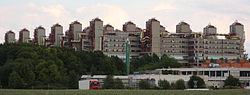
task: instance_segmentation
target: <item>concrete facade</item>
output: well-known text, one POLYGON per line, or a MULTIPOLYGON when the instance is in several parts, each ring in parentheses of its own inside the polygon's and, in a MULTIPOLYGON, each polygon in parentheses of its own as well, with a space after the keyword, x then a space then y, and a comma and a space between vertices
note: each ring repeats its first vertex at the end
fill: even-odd
POLYGON ((14 43, 16 41, 15 38, 15 33, 14 32, 10 30, 10 32, 9 30, 6 34, 5 32, 5 43, 14 43))
POLYGON ((59 47, 61 46, 60 41, 63 35, 63 28, 60 24, 56 24, 52 26, 51 29, 51 33, 49 37, 49 41, 50 41, 52 45, 59 47))
POLYGON ((19 32, 19 43, 28 43, 30 39, 30 32, 25 28, 23 29, 19 32))
POLYGON ((102 44, 103 30, 103 21, 101 19, 97 18, 96 18, 91 21, 90 22, 90 32, 91 38, 90 36, 92 43, 91 41, 93 49, 94 50, 100 50, 101 52, 102 48, 102 44))
POLYGON ((45 32, 45 28, 44 28, 41 26, 37 27, 34 31, 34 43, 38 44, 39 45, 44 45, 45 43, 45 39, 46 37, 45 32))

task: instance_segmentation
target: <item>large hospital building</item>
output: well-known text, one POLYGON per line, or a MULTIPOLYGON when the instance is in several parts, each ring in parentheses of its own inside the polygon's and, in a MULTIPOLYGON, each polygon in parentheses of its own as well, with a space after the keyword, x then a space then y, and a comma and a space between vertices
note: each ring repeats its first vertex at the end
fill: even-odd
MULTIPOLYGON (((103 25, 103 20, 96 18, 90 21, 88 26, 84 28, 80 22, 76 21, 72 22, 69 27, 64 34, 63 28, 60 24, 56 24, 51 27, 50 35, 46 38, 46 30, 41 26, 37 27, 34 31, 34 39, 30 39, 30 31, 26 29, 22 29, 19 33, 19 40, 16 40, 20 43, 33 43, 50 47, 52 46, 63 47, 70 47, 76 50, 98 51, 103 51, 103 53, 109 56, 117 56, 120 58, 125 59, 125 48, 126 40, 129 39, 130 43, 130 58, 136 58, 146 54, 150 55, 155 54, 159 56, 166 55, 176 58, 179 62, 184 64, 187 66, 200 66, 208 59, 242 59, 246 57, 244 47, 245 36, 244 25, 236 21, 230 25, 230 29, 229 33, 225 34, 218 34, 215 26, 208 24, 203 30, 203 32, 198 32, 192 31, 189 24, 185 22, 181 22, 176 25, 176 31, 175 33, 167 31, 164 26, 161 25, 160 21, 154 18, 150 19, 146 22, 146 29, 142 29, 136 26, 136 24, 130 21, 123 24, 122 30, 115 29, 111 24, 103 25)), ((12 31, 8 31, 5 35, 5 43, 16 42, 15 33, 12 31)))

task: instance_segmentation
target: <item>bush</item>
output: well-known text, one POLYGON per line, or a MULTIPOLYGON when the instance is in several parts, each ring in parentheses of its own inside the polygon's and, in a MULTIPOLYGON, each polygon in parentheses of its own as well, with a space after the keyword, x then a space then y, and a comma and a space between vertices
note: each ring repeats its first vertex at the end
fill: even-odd
POLYGON ((139 83, 139 88, 142 89, 150 89, 150 85, 148 81, 144 80, 141 80, 139 83))
POLYGON ((108 75, 104 80, 104 84, 102 86, 103 89, 110 89, 114 88, 114 83, 113 76, 112 75, 108 75))
POLYGON ((231 75, 230 74, 224 82, 224 86, 226 87, 227 86, 231 87, 229 86, 240 86, 240 82, 238 78, 236 78, 231 75))
POLYGON ((203 79, 198 76, 191 76, 189 82, 188 80, 188 84, 189 88, 205 88, 205 83, 203 79), (194 81, 198 82, 196 84, 197 87, 194 87, 195 85, 194 81))
POLYGON ((113 83, 114 87, 112 88, 117 89, 124 89, 124 84, 123 86, 122 80, 121 80, 118 78, 117 77, 114 81, 114 85, 113 83))
POLYGON ((175 82, 172 82, 171 85, 171 89, 175 89, 175 82))
POLYGON ((161 89, 170 89, 170 83, 166 80, 159 80, 158 84, 161 89))
POLYGON ((175 89, 185 89, 185 83, 183 79, 180 79, 176 81, 175 85, 175 89))

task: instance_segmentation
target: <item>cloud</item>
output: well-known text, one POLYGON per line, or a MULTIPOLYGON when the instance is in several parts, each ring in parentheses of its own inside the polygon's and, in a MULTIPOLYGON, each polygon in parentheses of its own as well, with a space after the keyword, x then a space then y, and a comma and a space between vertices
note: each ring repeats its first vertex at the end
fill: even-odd
MULTIPOLYGON (((130 19, 129 18, 129 17, 126 11, 120 7, 119 6, 104 4, 98 4, 94 5, 86 7, 82 7, 75 9, 75 11, 78 15, 78 16, 82 17, 86 17, 82 19, 86 20, 84 22, 85 24, 87 20, 88 21, 96 17, 98 17, 103 20, 105 24, 109 24, 108 23, 112 25, 116 28, 117 28, 121 29, 122 25, 123 24, 130 19)), ((87 25, 86 23, 85 25, 87 25)))
MULTIPOLYGON (((13 30, 16 34, 16 38, 18 38, 18 33, 21 29, 26 28, 30 31, 30 37, 33 38, 33 35, 34 29, 40 25, 44 26, 46 29, 46 35, 49 35, 50 32, 49 31, 51 26, 56 23, 58 22, 62 24, 62 25, 66 27, 71 19, 72 19, 69 15, 69 13, 63 6, 59 4, 57 5, 45 6, 41 6, 37 5, 34 3, 30 2, 25 5, 17 6, 0 6, 0 14, 4 14, 5 15, 0 15, 0 21, 1 19, 0 26, 5 28, 0 31, 1 34, 4 34, 7 30, 13 30)), ((0 38, 0 40, 3 40, 4 38, 5 37, 1 35, 0 38)))
POLYGON ((48 7, 41 7, 42 11, 51 15, 52 16, 57 17, 55 18, 60 18, 64 16, 65 15, 69 14, 70 13, 66 10, 65 9, 62 5, 59 4, 55 6, 52 5, 48 7))
POLYGON ((177 9, 176 6, 175 6, 171 4, 166 2, 161 2, 163 3, 160 3, 156 5, 155 6, 152 10, 155 11, 168 11, 177 9))

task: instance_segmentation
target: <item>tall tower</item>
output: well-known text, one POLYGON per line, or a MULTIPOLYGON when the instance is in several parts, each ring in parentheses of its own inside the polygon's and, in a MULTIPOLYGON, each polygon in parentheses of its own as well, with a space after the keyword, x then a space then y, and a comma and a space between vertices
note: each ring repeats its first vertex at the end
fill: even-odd
POLYGON ((104 26, 104 34, 108 32, 114 32, 114 27, 112 25, 108 24, 104 26))
POLYGON ((245 36, 244 25, 240 23, 236 20, 231 26, 230 24, 230 33, 228 33, 232 36, 234 36, 239 37, 240 41, 240 52, 241 58, 244 58, 245 54, 244 56, 244 48, 245 36))
POLYGON ((39 45, 44 45, 44 41, 46 40, 44 40, 46 36, 45 33, 45 28, 44 28, 41 26, 37 27, 34 31, 34 43, 38 44, 39 45))
POLYGON ((160 49, 160 22, 154 18, 150 19, 146 22, 146 31, 145 36, 149 37, 150 39, 150 40, 146 42, 148 46, 147 46, 146 50, 147 52, 151 52, 151 54, 155 53, 156 55, 161 56, 160 49))
POLYGON ((89 37, 91 41, 91 46, 93 50, 102 50, 102 44, 103 30, 103 21, 101 19, 97 18, 94 19, 93 18, 91 22, 90 20, 90 31, 89 36, 91 37, 89 37))
POLYGON ((27 43, 30 38, 30 32, 25 28, 23 29, 19 32, 19 41, 17 42, 22 43, 27 43))
POLYGON ((133 22, 129 21, 127 22, 123 25, 123 31, 126 32, 136 32, 136 26, 133 22))
POLYGON ((52 26, 51 29, 51 33, 49 37, 51 44, 55 45, 56 46, 60 47, 60 39, 63 35, 63 27, 61 25, 57 24, 56 24, 52 26))
POLYGON ((188 23, 181 21, 183 22, 181 22, 177 25, 176 26, 176 33, 190 33, 193 31, 190 29, 190 25, 188 23))
POLYGON ((76 21, 72 22, 70 25, 69 32, 72 33, 72 40, 79 40, 80 38, 79 37, 79 33, 82 32, 82 24, 80 22, 76 21))
POLYGON ((10 32, 9 30, 6 34, 5 32, 5 43, 11 43, 15 42, 15 33, 14 32, 10 30, 10 32))
POLYGON ((217 28, 214 26, 210 24, 208 25, 203 29, 203 33, 205 36, 205 37, 209 38, 216 39, 216 35, 214 34, 217 34, 217 28))
POLYGON ((236 36, 238 36, 243 44, 245 41, 245 36, 244 25, 240 23, 236 20, 231 26, 230 24, 230 34, 236 36))

